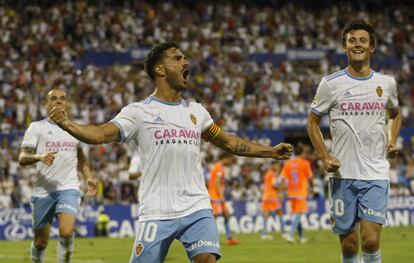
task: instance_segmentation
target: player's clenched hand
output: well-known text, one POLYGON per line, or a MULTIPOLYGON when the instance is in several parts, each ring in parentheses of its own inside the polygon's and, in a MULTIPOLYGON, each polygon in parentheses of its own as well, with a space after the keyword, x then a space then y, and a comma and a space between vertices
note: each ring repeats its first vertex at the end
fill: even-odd
POLYGON ((329 172, 334 172, 338 170, 341 165, 340 161, 331 155, 329 155, 325 156, 327 157, 321 158, 324 168, 329 172))
POLYGON ((97 187, 95 182, 91 179, 87 179, 86 184, 87 182, 87 189, 85 195, 88 196, 95 196, 97 193, 97 187))
POLYGON ((387 147, 387 157, 391 158, 395 158, 398 154, 399 150, 397 146, 393 144, 389 144, 387 147))
POLYGON ((281 143, 273 147, 273 148, 275 151, 276 156, 275 154, 274 158, 277 159, 281 160, 285 159, 289 159, 291 156, 293 152, 294 147, 290 144, 285 143, 281 143))
POLYGON ((49 166, 51 166, 53 163, 55 158, 55 154, 58 152, 48 152, 40 156, 40 161, 41 161, 49 166))
POLYGON ((56 124, 61 127, 67 125, 68 119, 65 109, 61 107, 53 107, 50 112, 49 114, 49 118, 56 123, 56 124))

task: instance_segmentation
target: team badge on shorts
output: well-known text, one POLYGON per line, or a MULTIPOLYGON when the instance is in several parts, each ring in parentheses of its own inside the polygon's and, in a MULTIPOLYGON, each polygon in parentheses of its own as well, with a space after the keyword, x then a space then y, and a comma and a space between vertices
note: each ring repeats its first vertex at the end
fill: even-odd
POLYGON ((190 114, 190 118, 193 124, 196 125, 197 123, 197 121, 196 117, 192 114, 190 114))
POLYGON ((379 86, 378 86, 376 90, 378 96, 381 97, 383 92, 382 88, 379 86))
POLYGON ((144 249, 144 247, 142 243, 137 243, 135 247, 135 253, 136 257, 140 256, 140 255, 144 249))

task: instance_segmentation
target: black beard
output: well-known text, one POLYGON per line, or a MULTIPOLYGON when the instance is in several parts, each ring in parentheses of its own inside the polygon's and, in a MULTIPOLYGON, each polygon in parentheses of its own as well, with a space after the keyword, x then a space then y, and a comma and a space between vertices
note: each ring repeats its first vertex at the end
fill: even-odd
POLYGON ((186 87, 182 85, 180 80, 180 76, 179 74, 170 72, 170 73, 167 74, 166 79, 167 83, 175 90, 179 92, 186 90, 186 87))

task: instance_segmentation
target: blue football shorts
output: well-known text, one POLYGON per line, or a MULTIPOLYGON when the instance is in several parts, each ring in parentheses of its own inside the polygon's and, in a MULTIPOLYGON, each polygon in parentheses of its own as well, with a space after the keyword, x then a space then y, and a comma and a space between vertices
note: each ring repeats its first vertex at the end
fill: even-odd
POLYGON ((150 263, 159 263, 163 262, 168 252, 169 247, 175 239, 179 240, 184 246, 188 257, 191 261, 196 256, 203 253, 210 253, 215 255, 218 260, 221 256, 219 241, 219 235, 213 214, 210 209, 205 209, 193 213, 187 216, 180 218, 168 220, 151 220, 139 223, 132 253, 129 263, 139 263, 143 262, 150 263))
POLYGON ((33 226, 34 230, 41 229, 52 223, 55 215, 61 213, 68 213, 72 214, 76 217, 79 209, 80 203, 80 191, 73 189, 68 190, 58 191, 50 193, 48 196, 43 197, 39 197, 31 196, 31 204, 33 220, 33 226))
POLYGON ((340 235, 344 235, 350 233, 361 219, 381 224, 385 224, 389 195, 389 180, 360 180, 348 179, 330 178, 329 185, 329 198, 331 221, 333 232, 340 235))

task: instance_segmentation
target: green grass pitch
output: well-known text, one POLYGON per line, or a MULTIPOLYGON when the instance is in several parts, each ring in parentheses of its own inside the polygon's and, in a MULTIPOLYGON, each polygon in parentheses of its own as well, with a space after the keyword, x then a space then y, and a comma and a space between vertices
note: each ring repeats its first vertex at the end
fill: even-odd
MULTIPOLYGON (((243 243, 235 246, 229 246, 223 243, 221 245, 223 257, 219 262, 224 263, 243 263, 276 262, 287 263, 291 262, 304 263, 340 262, 339 257, 339 243, 338 238, 329 231, 307 231, 306 235, 309 239, 308 244, 296 244, 292 245, 285 242, 278 233, 274 233, 275 239, 262 241, 259 234, 240 234, 235 236, 243 243)), ((75 240, 75 251, 72 263, 111 263, 128 262, 133 242, 133 238, 93 238, 89 239, 85 238, 80 238, 75 240)), ((414 262, 414 227, 398 227, 394 228, 384 228, 382 234, 382 243, 381 247, 383 262, 395 262, 402 263, 414 262)), ((30 241, 0 241, 0 262, 6 263, 29 262, 29 251, 30 241)), ((189 262, 186 256, 184 249, 180 243, 174 242, 170 249, 165 263, 176 263, 189 262)), ((51 240, 49 244, 46 258, 46 262, 56 262, 56 240, 51 240)))

